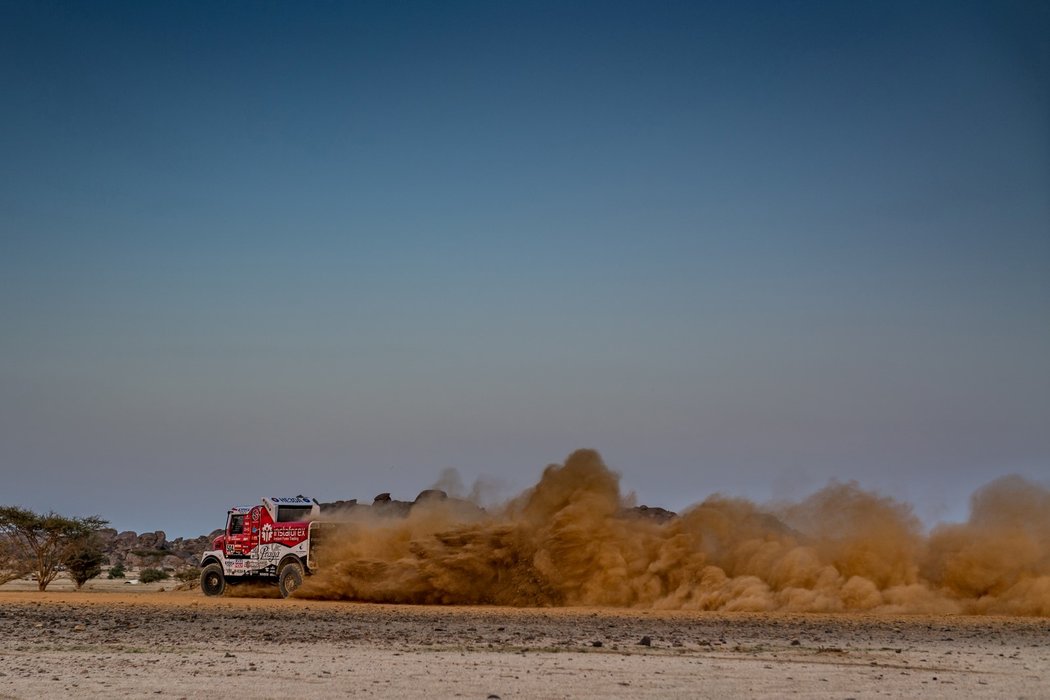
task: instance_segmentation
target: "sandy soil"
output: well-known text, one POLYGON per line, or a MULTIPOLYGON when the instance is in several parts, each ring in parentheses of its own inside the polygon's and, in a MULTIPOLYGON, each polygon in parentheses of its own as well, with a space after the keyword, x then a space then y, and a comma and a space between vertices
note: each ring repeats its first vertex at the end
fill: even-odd
MULTIPOLYGON (((87 592, 133 593, 171 591, 179 586, 180 582, 173 579, 145 584, 141 583, 135 578, 130 576, 124 579, 109 579, 102 577, 89 580, 83 586, 81 590, 87 592)), ((18 579, 0 585, 0 593, 17 591, 24 592, 38 592, 38 585, 36 581, 25 579, 18 579)), ((73 581, 64 575, 61 575, 48 585, 48 593, 61 592, 71 592, 76 591, 73 581)))
POLYGON ((531 609, 387 606, 256 597, 206 598, 199 593, 115 590, 35 592, 5 589, 0 590, 0 697, 205 697, 242 693, 249 697, 346 697, 350 696, 506 698, 563 697, 803 697, 860 698, 881 696, 1050 698, 1050 619, 971 617, 899 617, 727 614, 581 609, 531 609))

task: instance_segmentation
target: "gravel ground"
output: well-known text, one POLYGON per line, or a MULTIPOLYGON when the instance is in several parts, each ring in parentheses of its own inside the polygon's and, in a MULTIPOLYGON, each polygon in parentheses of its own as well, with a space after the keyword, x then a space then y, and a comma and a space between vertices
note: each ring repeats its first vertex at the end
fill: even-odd
POLYGON ((1050 698, 1050 619, 1034 618, 684 613, 603 609, 532 609, 392 606, 250 597, 205 598, 198 592, 31 592, 0 590, 0 698, 76 697, 204 697, 243 692, 255 697, 400 697, 535 698, 787 696, 853 698, 884 696, 1050 698))

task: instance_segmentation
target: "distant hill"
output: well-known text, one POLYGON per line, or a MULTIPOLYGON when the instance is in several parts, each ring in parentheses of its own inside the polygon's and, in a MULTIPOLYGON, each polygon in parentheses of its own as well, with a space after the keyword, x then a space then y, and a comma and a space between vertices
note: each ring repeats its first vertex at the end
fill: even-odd
POLYGON ((111 528, 99 530, 98 535, 110 566, 121 564, 127 568, 143 568, 150 567, 178 569, 188 566, 196 566, 200 560, 201 554, 215 537, 222 534, 222 529, 194 538, 178 538, 170 542, 163 531, 148 532, 140 534, 133 531, 120 532, 111 528))

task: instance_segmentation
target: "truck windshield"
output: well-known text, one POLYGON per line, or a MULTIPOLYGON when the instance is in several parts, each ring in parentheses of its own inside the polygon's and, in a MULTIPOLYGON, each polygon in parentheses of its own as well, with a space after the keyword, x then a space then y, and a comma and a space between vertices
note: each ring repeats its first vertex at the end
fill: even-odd
POLYGON ((242 534, 245 516, 242 514, 235 514, 231 516, 229 531, 229 534, 242 534))
POLYGON ((277 522, 298 522, 306 520, 310 517, 312 510, 312 506, 278 506, 277 511, 277 522))

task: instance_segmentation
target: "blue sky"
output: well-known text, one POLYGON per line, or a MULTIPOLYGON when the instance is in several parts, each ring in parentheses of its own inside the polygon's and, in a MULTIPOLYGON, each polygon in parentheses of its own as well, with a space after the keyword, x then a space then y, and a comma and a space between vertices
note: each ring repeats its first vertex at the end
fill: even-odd
POLYGON ((61 3, 4 1, 0 11, 0 502, 108 517, 116 527, 191 535, 219 526, 226 506, 280 493, 368 500, 382 490, 410 499, 448 467, 498 483, 508 496, 577 447, 597 447, 644 503, 680 508, 715 491, 759 499, 800 496, 838 477, 914 502, 926 520, 963 517, 971 490, 1006 472, 1050 482, 1050 53, 1045 3, 61 3))

